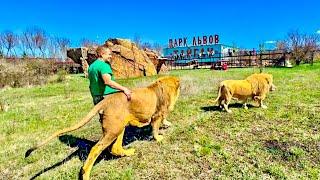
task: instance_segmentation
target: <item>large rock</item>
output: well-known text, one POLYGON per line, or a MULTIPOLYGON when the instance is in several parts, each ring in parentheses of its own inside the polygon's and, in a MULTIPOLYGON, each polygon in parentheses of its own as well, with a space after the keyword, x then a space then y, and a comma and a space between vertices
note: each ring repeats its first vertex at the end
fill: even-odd
MULTIPOLYGON (((105 42, 104 46, 109 47, 112 51, 111 66, 113 70, 114 74, 116 78, 123 78, 145 76, 149 76, 157 74, 157 71, 155 65, 151 59, 150 61, 150 57, 145 51, 138 48, 135 43, 125 39, 120 39, 110 39, 105 42)), ((97 47, 90 47, 88 48, 75 48, 67 50, 67 56, 74 60, 75 62, 80 64, 85 65, 84 61, 88 62, 87 64, 91 64, 92 60, 96 59, 96 53, 95 51, 97 47)), ((84 72, 88 70, 84 68, 84 72)))
POLYGON ((122 39, 116 38, 118 39, 110 39, 106 41, 104 45, 112 50, 113 54, 111 65, 115 72, 116 77, 120 77, 121 78, 126 77, 149 76, 154 75, 157 73, 154 65, 148 56, 144 55, 144 51, 138 48, 135 43, 132 42, 128 40, 122 39))
POLYGON ((161 59, 159 59, 159 54, 155 51, 149 49, 145 49, 144 52, 149 58, 153 63, 156 69, 157 73, 158 74, 164 73, 169 71, 168 70, 168 69, 165 64, 165 60, 161 59))

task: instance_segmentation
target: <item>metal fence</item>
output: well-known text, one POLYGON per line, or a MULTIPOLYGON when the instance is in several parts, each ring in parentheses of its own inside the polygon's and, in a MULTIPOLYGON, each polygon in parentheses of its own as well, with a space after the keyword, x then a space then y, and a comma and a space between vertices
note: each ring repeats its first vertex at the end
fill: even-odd
MULTIPOLYGON (((213 56, 208 56, 204 55, 200 57, 199 56, 186 58, 182 57, 174 57, 165 59, 165 64, 170 70, 177 69, 193 69, 204 68, 221 69, 222 65, 226 64, 230 68, 256 67, 284 67, 288 65, 290 57, 293 53, 281 50, 276 50, 278 51, 272 50, 274 51, 253 52, 255 51, 241 51, 234 53, 220 54, 216 54, 213 56)), ((312 51, 308 57, 310 60, 313 59, 313 53, 312 51)))

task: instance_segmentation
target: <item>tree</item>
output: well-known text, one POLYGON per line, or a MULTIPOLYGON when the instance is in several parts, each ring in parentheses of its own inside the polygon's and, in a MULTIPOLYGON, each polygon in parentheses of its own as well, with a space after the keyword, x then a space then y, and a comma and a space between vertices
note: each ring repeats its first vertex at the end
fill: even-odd
POLYGON ((162 44, 156 43, 153 44, 153 48, 160 56, 162 54, 163 46, 160 45, 162 44))
POLYGON ((40 28, 34 28, 33 31, 34 31, 34 35, 32 39, 33 42, 35 46, 36 47, 38 48, 42 55, 42 57, 45 57, 45 51, 47 44, 48 38, 44 30, 40 28))
POLYGON ((61 57, 64 58, 66 58, 66 52, 68 48, 69 48, 71 43, 69 39, 67 38, 57 38, 57 41, 61 57))
POLYGON ((142 43, 141 37, 137 34, 135 34, 133 40, 133 41, 136 45, 139 49, 142 43))
POLYGON ((48 39, 47 46, 48 56, 52 58, 58 58, 60 53, 59 50, 59 46, 57 40, 59 38, 53 37, 49 37, 48 39))
POLYGON ((6 31, 1 34, 0 39, 1 43, 7 51, 6 53, 6 57, 7 55, 8 57, 10 52, 12 56, 13 52, 16 56, 16 53, 14 49, 14 48, 18 43, 18 39, 16 35, 11 31, 6 31))
POLYGON ((82 47, 88 47, 97 46, 98 44, 98 43, 92 40, 85 38, 84 38, 80 40, 80 43, 82 47))
POLYGON ((4 45, 2 40, 3 38, 2 39, 2 35, 0 32, 0 58, 4 57, 4 45))
POLYGON ((37 56, 36 55, 35 52, 35 48, 36 48, 34 43, 33 38, 35 35, 34 36, 34 32, 33 28, 29 28, 25 30, 22 34, 20 39, 21 43, 21 45, 25 47, 27 55, 29 50, 31 55, 33 57, 37 56))
POLYGON ((318 48, 318 44, 317 43, 319 40, 319 35, 317 34, 303 34, 296 30, 297 31, 292 31, 288 33, 288 36, 287 41, 292 54, 292 57, 295 61, 298 66, 303 60, 306 62, 308 62, 308 57, 310 54, 311 53, 318 48))
POLYGON ((145 43, 141 43, 141 45, 139 47, 143 49, 152 49, 152 47, 151 43, 147 42, 143 42, 145 43))
POLYGON ((284 40, 280 40, 276 42, 276 49, 279 50, 288 50, 288 45, 286 41, 284 40))

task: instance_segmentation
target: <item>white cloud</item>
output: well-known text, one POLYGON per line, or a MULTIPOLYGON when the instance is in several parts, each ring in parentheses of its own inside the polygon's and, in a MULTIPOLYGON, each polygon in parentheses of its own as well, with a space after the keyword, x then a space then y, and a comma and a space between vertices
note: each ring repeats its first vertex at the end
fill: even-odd
POLYGON ((315 33, 320 34, 320 29, 315 33))
POLYGON ((267 41, 264 43, 269 44, 273 44, 277 42, 275 41, 269 40, 271 41, 267 41))

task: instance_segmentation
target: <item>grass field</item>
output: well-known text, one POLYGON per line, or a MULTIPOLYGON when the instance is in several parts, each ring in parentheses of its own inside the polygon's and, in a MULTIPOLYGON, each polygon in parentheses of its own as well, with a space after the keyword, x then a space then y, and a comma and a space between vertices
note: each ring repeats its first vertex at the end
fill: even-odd
MULTIPOLYGON (((173 71, 168 74, 180 76, 182 81, 181 95, 173 111, 168 118, 173 124, 171 128, 161 130, 166 137, 160 144, 152 140, 150 126, 140 129, 128 127, 125 139, 126 147, 133 147, 137 150, 133 157, 113 157, 108 151, 104 152, 95 165, 91 173, 91 178, 96 179, 227 179, 233 178, 250 179, 320 179, 320 63, 312 65, 303 65, 289 69, 279 68, 267 68, 263 71, 273 74, 277 90, 269 94, 265 102, 269 109, 262 109, 250 106, 247 111, 238 104, 231 105, 232 114, 222 112, 214 105, 210 103, 217 95, 217 86, 220 81, 226 79, 242 79, 254 72, 258 72, 258 69, 231 69, 227 72, 206 70, 187 70, 173 71)), ((88 80, 78 75, 69 77, 66 82, 37 87, 10 89, 0 91, 0 98, 9 102, 10 106, 9 112, 0 112, 0 179, 77 179, 79 171, 91 148, 101 135, 101 129, 97 117, 82 129, 56 139, 36 151, 29 157, 25 159, 24 154, 27 149, 50 135, 55 131, 71 125, 80 120, 92 107, 92 103, 88 88, 88 80)), ((130 87, 141 87, 147 85, 158 77, 154 76, 123 80, 119 80, 120 83, 130 87)))

